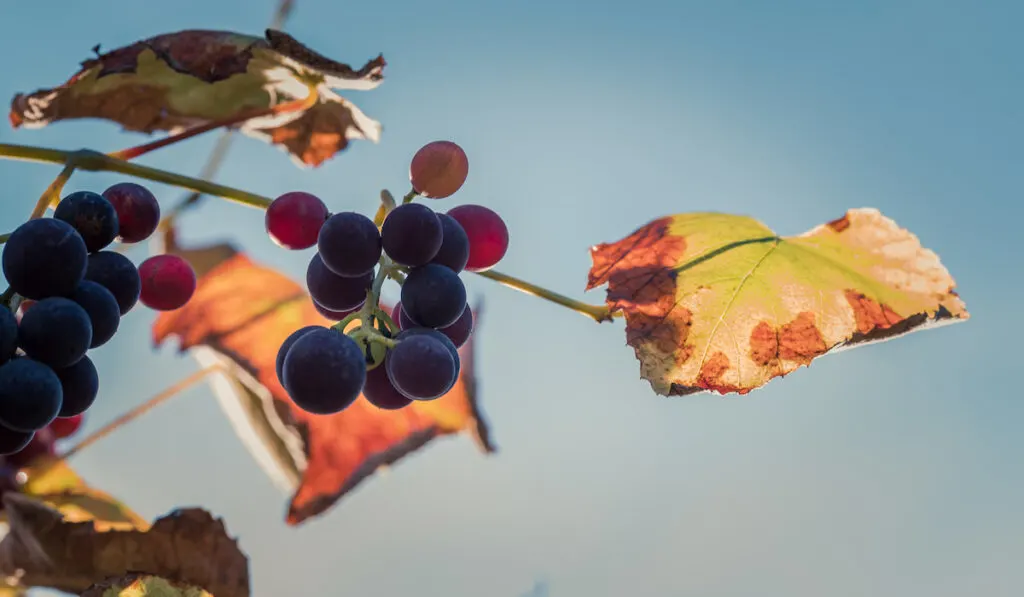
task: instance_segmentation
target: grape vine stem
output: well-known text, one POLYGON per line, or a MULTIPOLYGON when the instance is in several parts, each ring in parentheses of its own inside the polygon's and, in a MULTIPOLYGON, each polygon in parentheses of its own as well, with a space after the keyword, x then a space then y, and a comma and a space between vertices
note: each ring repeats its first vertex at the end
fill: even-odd
POLYGON ((219 197, 253 208, 266 209, 273 200, 242 190, 167 171, 132 163, 90 150, 71 151, 40 147, 9 144, 0 144, 0 157, 25 161, 64 164, 73 163, 76 169, 88 171, 108 171, 148 180, 219 197))
MULTIPOLYGON (((167 171, 132 163, 90 150, 71 151, 40 147, 0 143, 0 158, 36 162, 60 164, 86 171, 108 171, 170 185, 221 198, 250 207, 264 210, 272 203, 272 199, 239 189, 167 171)), ((493 270, 476 273, 506 286, 549 301, 582 314, 598 322, 610 321, 620 314, 605 306, 585 303, 509 275, 493 270)), ((411 191, 404 198, 416 197, 415 191, 411 191)))
POLYGON ((59 460, 66 460, 150 411, 202 380, 213 373, 223 371, 224 367, 220 365, 213 365, 197 371, 166 388, 143 403, 120 416, 84 438, 76 444, 58 456, 59 460))

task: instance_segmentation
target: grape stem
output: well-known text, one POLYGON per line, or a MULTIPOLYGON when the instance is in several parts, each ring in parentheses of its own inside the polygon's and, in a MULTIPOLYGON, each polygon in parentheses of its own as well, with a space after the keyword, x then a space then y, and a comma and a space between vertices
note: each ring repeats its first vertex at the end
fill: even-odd
POLYGON ((202 380, 208 375, 225 370, 222 365, 212 365, 196 372, 185 378, 178 381, 152 397, 142 404, 132 409, 90 434, 58 456, 59 460, 66 460, 150 411, 202 380))
POLYGON ((494 280, 503 285, 546 300, 570 309, 588 317, 599 323, 610 321, 619 316, 619 312, 614 312, 606 305, 594 305, 582 302, 533 284, 518 278, 492 270, 475 272, 484 277, 494 280))
POLYGON ((108 154, 110 157, 123 160, 130 160, 155 150, 180 142, 207 132, 221 128, 233 127, 253 119, 289 113, 306 111, 316 104, 319 99, 319 95, 315 86, 310 84, 307 97, 277 105, 269 108, 246 111, 241 114, 227 118, 210 122, 184 130, 180 133, 140 145, 128 148, 108 154))
MULTIPOLYGON (((239 189, 117 159, 92 150, 71 151, 40 147, 0 143, 0 158, 59 164, 73 164, 76 169, 88 171, 108 171, 170 185, 221 198, 253 208, 265 209, 271 204, 272 199, 239 189)), ((518 278, 492 270, 477 273, 503 285, 552 302, 582 314, 598 322, 610 321, 619 314, 605 306, 584 303, 518 278)), ((411 201, 417 194, 413 190, 404 197, 403 202, 411 201)))
POLYGON ((403 204, 407 204, 412 202, 419 195, 417 191, 413 187, 403 198, 403 204))
POLYGON ((73 159, 69 159, 63 169, 51 183, 43 193, 30 214, 29 219, 36 219, 42 217, 45 213, 48 207, 58 202, 62 191, 75 169, 75 165, 73 165, 73 159))
POLYGON ((132 163, 114 158, 92 150, 83 150, 71 151, 31 146, 8 144, 0 144, 0 158, 6 158, 27 161, 63 164, 73 162, 77 169, 88 171, 108 171, 170 185, 226 199, 240 204, 259 209, 266 209, 271 203, 272 199, 238 189, 195 178, 132 163))
POLYGON ((4 234, 0 234, 0 244, 2 244, 6 243, 9 239, 12 233, 2 233, 4 234))

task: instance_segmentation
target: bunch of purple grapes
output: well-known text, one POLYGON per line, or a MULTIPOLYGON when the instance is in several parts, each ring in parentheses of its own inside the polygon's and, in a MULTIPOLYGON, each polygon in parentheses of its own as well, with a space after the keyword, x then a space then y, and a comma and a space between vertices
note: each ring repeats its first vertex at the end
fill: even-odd
MULTIPOLYGON (((442 397, 457 384, 461 366, 458 350, 470 337, 474 321, 460 272, 481 271, 491 268, 506 254, 509 232, 498 214, 480 205, 462 205, 441 214, 420 203, 405 202, 387 212, 381 225, 357 212, 329 213, 323 202, 311 194, 295 192, 282 195, 267 209, 267 231, 276 243, 290 249, 318 248, 307 267, 306 284, 315 306, 326 318, 343 323, 331 327, 308 326, 295 331, 282 343, 277 358, 277 377, 296 405, 312 414, 336 414, 362 396, 379 408, 391 410, 442 397), (376 304, 382 277, 380 267, 401 281, 401 300, 388 317, 376 304), (358 328, 347 334, 343 324, 356 319, 372 321, 372 334, 358 328)), ((468 174, 468 160, 460 146, 441 140, 422 147, 413 158, 409 175, 416 194, 433 199, 448 197, 460 189, 468 174)))
POLYGON ((186 302, 197 285, 191 267, 178 257, 163 255, 150 258, 137 267, 123 255, 107 248, 115 241, 133 243, 146 239, 156 230, 161 214, 156 198, 144 187, 130 182, 112 186, 102 194, 82 190, 68 195, 58 203, 52 217, 30 219, 12 232, 3 247, 1 268, 9 286, 0 309, 0 454, 12 455, 26 448, 37 434, 59 418, 76 418, 94 403, 99 390, 99 376, 88 352, 109 342, 118 330, 120 319, 140 301, 153 309, 176 309, 186 302))

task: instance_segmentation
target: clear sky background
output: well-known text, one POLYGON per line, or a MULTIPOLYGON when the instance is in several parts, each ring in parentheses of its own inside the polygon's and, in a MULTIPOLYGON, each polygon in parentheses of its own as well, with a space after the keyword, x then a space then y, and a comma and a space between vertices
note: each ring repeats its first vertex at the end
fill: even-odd
MULTIPOLYGON (((501 269, 583 299, 591 244, 620 238, 656 216, 709 209, 753 215, 783 234, 798 233, 857 206, 876 206, 940 254, 973 315, 969 322, 830 357, 746 397, 658 398, 642 380, 620 323, 600 325, 555 306, 469 275, 469 293, 487 298, 487 314, 477 337, 482 402, 501 452, 485 458, 466 436, 442 440, 367 483, 325 516, 294 530, 283 523, 286 501, 239 443, 206 386, 198 388, 84 452, 73 463, 87 479, 152 518, 178 505, 203 505, 224 518, 249 555, 256 595, 515 597, 544 579, 552 597, 677 597, 925 595, 1007 597, 1024 593, 1024 403, 1019 392, 1022 282, 1020 236, 1024 182, 1024 42, 1019 28, 1024 11, 1016 2, 569 2, 387 1, 352 3, 299 0, 287 30, 327 56, 358 65, 382 51, 389 63, 381 88, 347 96, 386 127, 380 145, 361 142, 318 170, 299 170, 275 147, 240 138, 218 180, 270 196, 295 189, 318 193, 334 209, 374 210, 379 188, 405 192, 408 159, 423 142, 447 138, 461 143, 471 158, 470 181, 448 204, 483 203, 503 214, 513 241, 501 269)), ((275 0, 61 1, 44 4, 5 2, 0 8, 0 98, 63 82, 98 42, 108 49, 179 28, 212 28, 259 34, 268 22, 275 0)), ((152 313, 140 307, 124 320, 118 339, 95 353, 104 389, 85 426, 92 430, 198 367, 169 346, 149 351, 152 313)), ((182 222, 186 240, 235 239, 259 260, 301 279, 310 253, 279 250, 263 233, 263 213, 213 200, 182 222)), ((36 131, 0 129, 1 141, 110 151, 145 140, 105 122, 76 122, 36 131)), ((13 230, 57 171, 53 166, 0 161, 0 229, 13 230)), ((144 163, 195 175, 216 138, 212 135, 144 158, 144 163)), ((120 177, 77 173, 68 189, 102 190, 120 177)), ((182 192, 153 185, 168 207, 182 192)), ((148 254, 142 245, 129 254, 138 263, 148 254)))

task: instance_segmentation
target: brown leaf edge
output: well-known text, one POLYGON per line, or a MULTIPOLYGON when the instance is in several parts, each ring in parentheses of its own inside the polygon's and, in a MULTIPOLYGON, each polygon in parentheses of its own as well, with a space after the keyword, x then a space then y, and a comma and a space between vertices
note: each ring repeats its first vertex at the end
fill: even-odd
POLYGON ((282 31, 273 29, 267 29, 264 34, 268 44, 272 50, 320 73, 329 77, 347 80, 356 80, 365 79, 375 84, 380 82, 383 78, 383 69, 387 64, 382 54, 370 60, 360 70, 353 69, 350 65, 333 60, 313 50, 290 35, 282 31))
POLYGON ((8 516, 10 531, 0 543, 0 573, 16 578, 23 586, 51 588, 71 593, 81 593, 98 582, 135 573, 147 573, 180 583, 203 587, 218 597, 247 597, 251 594, 247 558, 227 532, 222 520, 199 508, 188 508, 176 510, 156 520, 148 531, 128 530, 97 531, 92 522, 67 522, 59 511, 27 496, 9 492, 2 497, 8 516))

